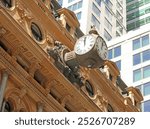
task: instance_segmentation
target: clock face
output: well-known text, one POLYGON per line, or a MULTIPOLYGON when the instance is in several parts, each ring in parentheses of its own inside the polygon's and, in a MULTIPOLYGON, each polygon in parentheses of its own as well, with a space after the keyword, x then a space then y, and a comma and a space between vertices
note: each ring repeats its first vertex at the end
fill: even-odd
POLYGON ((99 56, 104 60, 107 59, 108 49, 106 44, 104 40, 99 36, 96 41, 97 42, 96 45, 99 56))
POLYGON ((91 35, 88 35, 84 36, 79 39, 78 40, 76 44, 75 43, 75 48, 74 49, 77 54, 80 55, 84 54, 88 52, 94 47, 95 41, 95 37, 91 35))

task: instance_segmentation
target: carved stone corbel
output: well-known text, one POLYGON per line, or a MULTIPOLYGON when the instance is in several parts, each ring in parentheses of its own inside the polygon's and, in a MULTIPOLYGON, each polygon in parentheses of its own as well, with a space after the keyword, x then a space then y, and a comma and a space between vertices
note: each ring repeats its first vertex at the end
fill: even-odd
POLYGON ((69 101, 71 101, 71 97, 72 99, 71 95, 65 95, 60 99, 60 103, 64 108, 65 106, 65 104, 69 101))
POLYGON ((40 69, 41 67, 39 63, 35 62, 31 63, 31 65, 29 67, 29 74, 33 77, 36 70, 40 69))
POLYGON ((95 104, 103 111, 107 111, 107 108, 106 108, 108 104, 108 101, 99 90, 97 90, 97 94, 94 100, 95 104))
POLYGON ((3 37, 6 33, 7 32, 5 28, 1 27, 0 28, 0 37, 3 37))
POLYGON ((46 94, 50 94, 49 93, 52 87, 58 85, 60 83, 58 81, 53 78, 45 82, 44 87, 46 91, 46 94))

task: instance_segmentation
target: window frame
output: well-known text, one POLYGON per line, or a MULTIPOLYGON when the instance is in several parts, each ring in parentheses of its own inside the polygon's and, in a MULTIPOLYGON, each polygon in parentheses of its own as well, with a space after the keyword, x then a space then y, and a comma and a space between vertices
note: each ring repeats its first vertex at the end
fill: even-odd
POLYGON ((146 46, 150 44, 150 41, 149 34, 147 34, 142 36, 138 38, 137 38, 132 41, 132 49, 133 51, 141 48, 146 46), (145 41, 149 42, 145 45, 143 45, 143 38, 144 38, 147 37, 147 40, 145 41), (138 43, 138 47, 134 47, 137 46, 137 42, 138 43))
POLYGON ((150 100, 148 100, 144 102, 144 112, 150 112, 150 108, 149 107, 150 107, 150 100), (148 105, 146 105, 148 103, 148 105), (145 105, 147 106, 145 107, 145 105), (149 109, 147 110, 147 109, 149 109), (147 107, 148 107, 148 108, 147 107), (145 109, 146 108, 146 109, 145 109))
POLYGON ((136 82, 141 80, 142 78, 142 73, 141 69, 137 69, 133 71, 133 82, 136 82), (137 80, 136 77, 136 76, 135 76, 138 71, 140 75, 137 75, 139 76, 137 80))
POLYGON ((143 95, 145 96, 150 95, 150 86, 150 82, 146 82, 148 83, 143 84, 143 95), (149 90, 145 89, 147 86, 149 89, 149 90), (148 91, 148 92, 147 93, 147 91, 148 91))
POLYGON ((43 40, 43 36, 41 28, 35 23, 33 21, 31 24, 31 29, 30 27, 32 35, 36 41, 41 42, 43 40))

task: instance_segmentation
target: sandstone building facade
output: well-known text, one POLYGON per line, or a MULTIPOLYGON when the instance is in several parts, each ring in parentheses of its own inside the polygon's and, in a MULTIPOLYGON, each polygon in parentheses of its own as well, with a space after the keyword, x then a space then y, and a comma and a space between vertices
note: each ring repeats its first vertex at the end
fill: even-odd
POLYGON ((72 71, 63 60, 64 53, 72 50, 77 39, 83 35, 79 28, 79 23, 74 13, 64 8, 60 8, 55 0, 49 1, 51 0, 1 0, 0 3, 0 111, 6 111, 21 112, 25 111, 32 112, 40 111, 49 112, 63 112, 68 111, 75 112, 87 111, 85 112, 119 111, 140 111, 140 104, 143 98, 141 94, 137 88, 129 87, 121 80, 119 71, 114 63, 108 60, 104 62, 104 66, 99 69, 94 69, 81 67, 76 71, 72 71), (55 48, 51 57, 46 50, 50 48, 55 48))

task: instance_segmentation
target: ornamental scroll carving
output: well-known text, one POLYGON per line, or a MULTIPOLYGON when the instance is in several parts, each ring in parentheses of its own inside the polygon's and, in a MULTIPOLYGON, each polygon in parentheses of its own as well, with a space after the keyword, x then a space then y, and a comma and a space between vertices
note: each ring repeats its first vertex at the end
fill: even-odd
POLYGON ((107 111, 107 109, 108 101, 100 91, 101 90, 97 90, 97 93, 93 100, 96 105, 103 111, 105 111, 103 112, 107 111))

